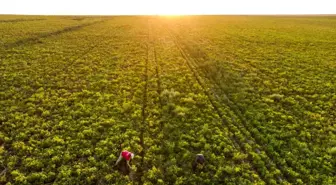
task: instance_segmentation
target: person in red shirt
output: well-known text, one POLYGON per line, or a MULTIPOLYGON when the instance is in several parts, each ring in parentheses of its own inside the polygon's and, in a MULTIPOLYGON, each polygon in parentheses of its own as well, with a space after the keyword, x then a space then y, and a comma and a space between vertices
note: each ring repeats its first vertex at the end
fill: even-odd
POLYGON ((123 159, 125 159, 127 164, 129 168, 131 168, 130 163, 129 165, 130 160, 134 158, 134 154, 126 150, 123 150, 120 154, 120 155, 117 161, 116 162, 115 166, 117 166, 119 162, 123 159))

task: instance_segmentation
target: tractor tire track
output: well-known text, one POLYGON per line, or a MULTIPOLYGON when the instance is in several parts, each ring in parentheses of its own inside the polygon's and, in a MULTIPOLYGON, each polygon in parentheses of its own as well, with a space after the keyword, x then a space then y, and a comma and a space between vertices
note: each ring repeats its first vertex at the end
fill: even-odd
POLYGON ((161 64, 159 60, 158 59, 158 55, 156 49, 157 45, 156 47, 157 37, 158 37, 156 33, 154 32, 153 34, 153 28, 152 23, 150 26, 152 38, 152 44, 154 60, 155 70, 155 75, 157 79, 156 81, 157 85, 157 93, 159 97, 159 105, 161 110, 163 106, 163 104, 161 96, 162 91, 161 82, 161 77, 160 73, 161 69, 161 64))
POLYGON ((154 58, 155 64, 155 68, 157 80, 157 93, 159 96, 159 105, 161 109, 163 105, 163 104, 162 100, 160 94, 161 96, 162 90, 161 86, 160 71, 160 67, 158 66, 161 66, 157 59, 157 55, 155 43, 156 41, 156 36, 153 42, 154 58))
MULTIPOLYGON (((198 65, 204 61, 211 60, 211 56, 210 58, 207 52, 201 51, 199 51, 203 49, 196 47, 199 45, 196 40, 196 42, 191 41, 191 44, 197 48, 198 50, 204 57, 201 58, 201 61, 197 58, 194 57, 198 64, 197 64, 198 68, 200 68, 205 77, 214 82, 221 93, 221 94, 225 94, 225 91, 223 85, 219 82, 221 81, 216 80, 216 77, 212 75, 209 74, 213 73, 208 68, 198 65)), ((267 78, 267 77, 274 74, 269 71, 261 66, 258 67, 257 65, 252 63, 248 60, 244 60, 244 64, 248 66, 249 69, 252 69, 257 75, 263 79, 267 78)), ((218 32, 220 32, 231 37, 236 38, 241 41, 248 41, 250 40, 245 40, 246 37, 244 36, 235 35, 218 29, 218 32)), ((202 42, 203 41, 205 41, 211 44, 219 44, 211 40, 199 36, 198 40, 202 42)), ((241 64, 225 61, 225 62, 236 66, 246 70, 241 64)), ((186 44, 184 44, 186 50, 192 50, 193 48, 186 44)), ((308 148, 312 153, 314 148, 309 144, 308 143, 308 148)), ((285 112, 290 111, 290 109, 282 107, 281 110, 285 112)), ((241 114, 242 116, 242 112, 244 112, 241 108, 237 106, 237 108, 241 114)), ((252 43, 258 43, 260 42, 254 41, 250 41, 252 43)), ((255 128, 260 132, 261 132, 259 128, 255 128)), ((310 129, 305 126, 301 126, 308 129, 310 129)), ((305 167, 301 165, 302 168, 306 168, 305 167)), ((262 98, 260 95, 257 97, 262 98)), ((303 142, 305 141, 303 140, 299 140, 303 142)), ((319 155, 315 153, 314 153, 314 155, 319 155)), ((323 156, 318 156, 321 157, 323 156)))
MULTIPOLYGON (((71 65, 72 67, 76 62, 85 57, 90 53, 97 47, 101 44, 99 43, 98 43, 94 45, 87 48, 87 49, 80 53, 76 53, 75 56, 77 56, 73 59, 72 59, 65 63, 66 62, 60 62, 56 64, 54 69, 56 69, 57 70, 49 71, 45 70, 43 76, 45 76, 49 73, 51 74, 49 75, 57 76, 60 68, 64 73, 69 73, 71 69, 71 65)), ((63 79, 64 83, 65 82, 68 80, 72 81, 73 80, 67 79, 70 76, 64 76, 63 79)), ((32 96, 32 95, 36 92, 32 92, 25 95, 28 97, 32 96)), ((55 81, 54 87, 58 87, 55 81)), ((47 84, 44 80, 43 83, 43 84, 47 84)), ((72 91, 71 89, 65 89, 72 91)))
MULTIPOLYGON (((248 66, 248 69, 253 69, 258 75, 263 76, 267 76, 271 73, 270 72, 262 68, 261 69, 259 68, 255 65, 250 62, 251 61, 246 60, 244 64, 248 66)), ((236 38, 241 41, 244 41, 252 43, 257 43, 254 41, 250 41, 243 39, 246 37, 237 35, 230 34, 225 31, 217 29, 219 32, 224 34, 230 37, 235 38, 236 38)), ((194 45, 199 53, 202 57, 201 58, 206 61, 210 59, 209 55, 200 48, 196 47, 199 45, 195 44, 197 45, 194 45)), ((211 44, 215 44, 215 42, 213 40, 204 38, 201 36, 195 36, 192 38, 196 40, 198 38, 199 41, 205 41, 210 43, 211 44)), ((246 70, 246 67, 243 67, 242 64, 225 61, 227 62, 231 65, 234 65, 238 67, 242 68, 246 70)), ((192 30, 193 29, 189 24, 188 29, 188 30, 192 30)), ((204 68, 204 71, 205 69, 208 73, 207 69, 204 68)), ((187 49, 189 50, 190 48, 188 47, 187 49)), ((187 47, 186 45, 185 47, 187 47)), ((234 54, 233 52, 232 54, 234 54)))
MULTIPOLYGON (((287 169, 292 168, 291 171, 297 174, 299 173, 293 169, 295 169, 302 173, 306 173, 299 170, 305 168, 301 165, 297 166, 290 165, 285 159, 283 163, 275 157, 269 157, 272 156, 281 156, 277 151, 273 151, 274 155, 273 155, 269 152, 265 146, 265 144, 259 142, 258 143, 256 138, 260 135, 260 129, 254 127, 252 127, 256 129, 256 132, 249 132, 253 128, 248 127, 248 122, 243 115, 242 112, 241 108, 234 104, 226 94, 225 91, 220 83, 211 75, 209 75, 209 71, 203 68, 202 67, 201 72, 205 77, 206 78, 211 82, 212 82, 215 87, 215 88, 219 89, 221 93, 223 96, 222 101, 214 92, 214 95, 219 102, 222 102, 228 106, 240 120, 243 123, 240 125, 235 125, 246 135, 250 135, 252 139, 253 140, 247 140, 247 142, 252 142, 252 144, 256 144, 260 146, 259 151, 264 151, 268 160, 269 160, 276 166, 277 170, 279 170, 282 174, 284 176, 279 178, 284 179, 288 181, 290 180, 291 182, 295 183, 297 177, 292 175, 287 169), (202 69, 204 70, 206 71, 202 71, 202 69), (260 150, 261 147, 262 150, 260 150)), ((194 64, 197 68, 201 68, 197 65, 201 63, 198 59, 189 54, 188 56, 190 56, 194 62, 194 64)), ((187 54, 190 47, 186 46, 184 46, 188 44, 184 44, 181 48, 186 48, 187 52, 187 54)), ((302 179, 304 183, 305 181, 306 183, 306 179, 302 179)), ((177 37, 176 35, 177 40, 179 39, 178 35, 177 37)))
POLYGON ((38 21, 42 20, 46 20, 47 19, 43 19, 39 18, 41 19, 19 19, 5 20, 0 20, 0 23, 12 23, 23 22, 38 21))
POLYGON ((146 152, 145 154, 146 147, 144 139, 146 137, 144 136, 147 129, 147 125, 146 121, 148 114, 147 110, 148 104, 148 81, 149 77, 148 71, 150 56, 150 37, 149 28, 148 26, 147 34, 146 49, 147 53, 145 63, 145 67, 143 77, 143 79, 145 83, 143 89, 142 105, 141 116, 141 120, 140 125, 137 127, 140 128, 140 138, 139 145, 140 145, 142 149, 139 155, 140 155, 141 159, 140 162, 140 166, 137 170, 136 173, 136 177, 134 180, 139 184, 144 184, 142 177, 144 175, 145 167, 144 169, 145 163, 145 158, 146 152))
MULTIPOLYGON (((163 116, 163 111, 164 103, 161 96, 162 92, 163 92, 162 85, 161 75, 160 74, 162 66, 161 62, 157 58, 161 56, 157 54, 157 46, 158 36, 153 27, 153 17, 151 20, 150 27, 151 39, 152 51, 155 69, 156 85, 156 90, 158 98, 158 102, 154 102, 158 104, 158 108, 160 111, 159 116, 158 114, 159 126, 158 124, 159 128, 155 133, 152 134, 157 138, 161 134, 165 135, 164 134, 164 128, 165 126, 164 121, 161 120, 163 116)), ((162 168, 163 175, 164 174, 166 173, 166 168, 162 168)), ((155 21, 154 24, 156 23, 155 21)))
MULTIPOLYGON (((167 28, 167 30, 173 39, 180 52, 182 56, 186 61, 188 66, 192 72, 193 72, 196 79, 203 89, 205 93, 208 97, 212 105, 219 116, 223 122, 223 124, 227 126, 230 131, 234 134, 233 128, 235 127, 238 128, 240 133, 246 133, 248 132, 244 126, 240 126, 236 124, 235 122, 234 127, 230 127, 228 124, 229 123, 225 118, 220 108, 220 106, 217 100, 218 99, 217 95, 210 93, 205 86, 203 80, 196 70, 193 63, 194 63, 194 59, 189 57, 188 52, 186 52, 182 45, 179 42, 179 38, 172 33, 172 31, 167 28)), ((247 152, 244 146, 244 143, 240 141, 235 138, 233 138, 233 140, 236 146, 242 151, 244 151, 244 153, 248 154, 249 158, 251 159, 254 157, 250 155, 252 154, 247 153, 247 152)), ((251 164, 258 174, 263 181, 268 182, 265 178, 255 165, 252 162, 251 164)), ((278 177, 277 175, 277 180, 280 184, 283 180, 287 180, 286 179, 281 173, 278 177)), ((266 156, 266 158, 262 161, 267 161, 273 163, 274 163, 267 154, 266 156)), ((253 144, 257 144, 254 138, 252 138, 253 144)), ((283 173, 281 169, 283 169, 278 167, 277 171, 278 170, 283 173)), ((230 108, 232 109, 232 104, 230 104, 230 108)), ((227 96, 223 95, 228 99, 226 100, 229 100, 227 96)), ((256 149, 260 150, 260 146, 256 149)), ((245 140, 249 140, 246 138, 245 136, 245 140)), ((269 167, 268 170, 270 170, 269 167)), ((252 134, 247 134, 250 135, 252 134)))
POLYGON ((18 40, 14 42, 10 43, 4 44, 4 46, 6 49, 10 49, 23 45, 30 45, 37 44, 41 42, 40 39, 48 38, 54 36, 60 35, 61 34, 78 30, 83 28, 89 26, 103 22, 104 21, 94 21, 96 22, 82 24, 74 26, 70 26, 56 31, 44 33, 39 34, 38 36, 25 38, 25 39, 18 40))

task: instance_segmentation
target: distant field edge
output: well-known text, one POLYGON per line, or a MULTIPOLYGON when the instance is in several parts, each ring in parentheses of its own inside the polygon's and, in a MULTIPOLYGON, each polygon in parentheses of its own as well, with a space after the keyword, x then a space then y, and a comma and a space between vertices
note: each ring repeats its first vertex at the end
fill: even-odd
POLYGON ((103 17, 107 17, 114 16, 112 17, 118 16, 116 17, 123 16, 284 16, 288 17, 292 16, 299 17, 316 17, 314 16, 321 17, 327 17, 325 16, 332 17, 336 17, 336 14, 175 14, 126 14, 0 14, 0 18, 2 16, 49 16, 47 17, 54 16, 82 16, 103 17))

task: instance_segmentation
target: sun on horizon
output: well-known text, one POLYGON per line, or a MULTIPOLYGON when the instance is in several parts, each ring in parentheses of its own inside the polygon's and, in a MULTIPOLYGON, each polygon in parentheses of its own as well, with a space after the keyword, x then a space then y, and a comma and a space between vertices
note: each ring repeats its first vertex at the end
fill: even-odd
POLYGON ((335 13, 334 4, 331 0, 305 0, 307 1, 299 0, 295 1, 289 0, 277 0, 273 1, 261 0, 255 0, 251 1, 247 0, 229 0, 225 1, 221 0, 121 0, 114 1, 104 0, 56 0, 47 1, 43 0, 13 0, 3 2, 0 7, 0 14, 15 14, 38 15, 172 15, 197 15, 220 14, 289 14, 331 14, 335 13))

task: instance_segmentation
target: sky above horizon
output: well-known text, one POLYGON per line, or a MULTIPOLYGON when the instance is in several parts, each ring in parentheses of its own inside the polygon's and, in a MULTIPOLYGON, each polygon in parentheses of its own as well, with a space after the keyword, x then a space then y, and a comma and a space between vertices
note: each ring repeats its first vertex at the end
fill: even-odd
POLYGON ((2 0, 0 4, 0 14, 7 14, 60 15, 151 15, 155 14, 166 15, 200 14, 336 14, 336 3, 331 0, 2 0))

